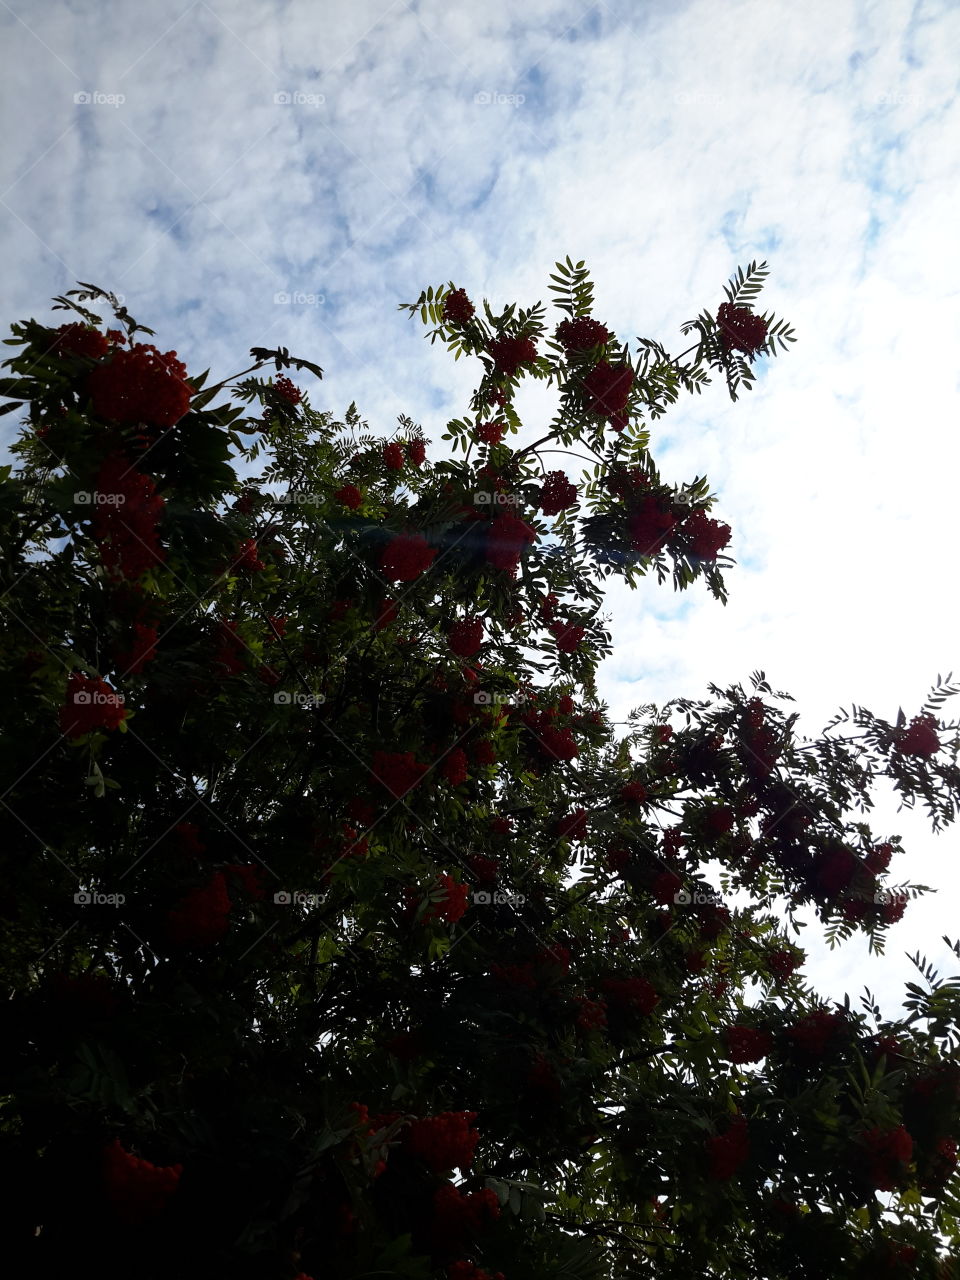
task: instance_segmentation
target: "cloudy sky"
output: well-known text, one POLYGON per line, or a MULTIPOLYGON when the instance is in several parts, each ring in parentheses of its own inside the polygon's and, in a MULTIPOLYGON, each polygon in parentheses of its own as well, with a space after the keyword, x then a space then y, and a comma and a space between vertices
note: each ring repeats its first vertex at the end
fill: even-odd
MULTIPOLYGON (((3 325, 27 317, 62 324, 48 300, 84 279, 110 289, 196 372, 210 365, 216 378, 242 369, 251 345, 283 346, 324 366, 323 384, 302 378, 314 405, 341 414, 352 399, 381 435, 408 413, 438 445, 446 420, 464 413, 480 367, 454 361, 396 306, 449 279, 495 307, 549 300, 547 276, 557 258, 585 259, 596 285, 596 315, 625 341, 654 336, 676 355, 688 345, 678 326, 724 300, 722 287, 739 265, 766 258, 772 272, 758 305, 793 324, 798 341, 778 359, 758 361, 758 385, 733 405, 719 382, 654 425, 651 449, 668 484, 706 473, 734 535, 729 606, 718 605, 701 585, 681 597, 651 581, 635 593, 613 584, 608 594, 616 650, 600 680, 617 720, 643 702, 706 696, 706 683, 746 682, 755 668, 796 697, 801 731, 813 737, 839 706, 864 705, 887 719, 916 714, 937 674, 960 673, 954 596, 960 265, 954 244, 958 188, 960 5, 763 0, 506 4, 355 0, 349 5, 168 0, 145 7, 74 0, 42 6, 0 2, 7 120, 2 173, 3 325)), ((910 851, 893 875, 938 888, 890 932, 887 956, 865 964, 866 944, 811 950, 810 977, 825 994, 858 996, 867 981, 891 1016, 913 971, 903 954, 918 948, 953 972, 941 934, 955 935, 958 837, 886 802, 875 811, 877 835, 902 834, 910 851)), ((539 435, 554 406, 542 387, 519 394, 526 439, 539 435)))

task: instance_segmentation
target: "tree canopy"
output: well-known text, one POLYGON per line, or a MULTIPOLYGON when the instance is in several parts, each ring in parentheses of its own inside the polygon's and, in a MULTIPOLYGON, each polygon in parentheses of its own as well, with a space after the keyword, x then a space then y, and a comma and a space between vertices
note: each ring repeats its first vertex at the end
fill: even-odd
POLYGON ((792 700, 757 671, 744 683, 637 709, 618 735, 595 682, 612 642, 602 612, 608 578, 708 591, 721 608, 735 533, 717 518, 706 476, 668 485, 650 454, 650 424, 719 374, 733 400, 795 336, 784 320, 754 311, 767 264, 738 270, 719 305, 682 327, 696 342, 676 358, 651 338, 631 350, 597 319, 588 271, 567 257, 550 276, 559 323, 543 307, 478 308, 452 281, 403 306, 457 357, 479 361, 480 381, 464 416, 446 424, 444 458, 409 417, 386 439, 351 404, 339 422, 293 380, 322 368, 283 349, 251 349, 252 367, 210 387, 107 292, 88 284, 54 301, 80 318, 60 326, 15 323, 0 391, 25 421, 0 480, 4 795, 0 807, 5 1021, 0 1150, 9 1188, 6 1249, 39 1276, 82 1265, 99 1276, 468 1280, 671 1278, 953 1277, 959 1233, 960 981, 925 971, 892 1023, 870 999, 831 1007, 804 981, 798 910, 811 905, 832 944, 865 932, 875 950, 921 886, 891 879, 901 839, 866 822, 874 783, 889 778, 906 807, 922 802, 936 831, 957 817, 959 725, 940 714, 957 687, 938 676, 925 705, 891 723, 853 706, 812 741, 797 735, 792 700), (521 447, 514 395, 524 377, 556 387, 558 410, 543 437, 521 447), (546 444, 593 460, 576 479, 544 460, 546 444))

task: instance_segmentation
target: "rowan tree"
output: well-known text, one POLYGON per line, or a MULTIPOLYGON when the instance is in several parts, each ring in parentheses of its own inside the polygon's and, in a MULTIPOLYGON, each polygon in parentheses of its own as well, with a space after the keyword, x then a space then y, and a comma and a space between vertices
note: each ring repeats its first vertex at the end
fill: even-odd
POLYGON ((940 678, 916 716, 891 723, 855 706, 812 742, 795 734, 797 715, 760 672, 705 699, 639 707, 618 735, 595 682, 611 643, 602 613, 604 580, 657 578, 724 600, 734 532, 716 517, 707 478, 665 483, 649 450, 655 422, 719 372, 733 399, 754 380, 751 365, 794 339, 787 323, 753 310, 766 264, 737 271, 719 308, 682 326, 697 341, 677 358, 648 338, 633 353, 596 317, 588 272, 567 258, 552 275, 559 324, 540 305, 495 313, 449 283, 407 305, 456 356, 479 361, 480 379, 465 416, 447 424, 443 459, 408 417, 385 439, 350 406, 341 422, 312 406, 296 375, 321 368, 286 351, 253 348, 251 368, 209 387, 108 294, 89 284, 54 301, 81 317, 68 325, 15 324, 2 392, 27 419, 0 478, 3 630, 2 974, 7 990, 0 1149, 9 1188, 5 1251, 33 1275, 297 1277, 547 1280, 599 1277, 947 1277, 957 1250, 960 987, 928 970, 893 1022, 871 1001, 830 1007, 803 979, 799 910, 812 907, 832 944, 866 932, 875 950, 922 886, 890 882, 901 839, 864 821, 876 781, 889 778, 907 807, 922 800, 937 831, 956 818, 958 725, 939 716, 954 687, 940 678), (525 376, 557 388, 557 413, 544 437, 519 448, 515 392, 525 376), (558 451, 591 459, 577 478, 557 466, 558 451), (89 303, 110 307, 118 327, 107 330, 89 303))

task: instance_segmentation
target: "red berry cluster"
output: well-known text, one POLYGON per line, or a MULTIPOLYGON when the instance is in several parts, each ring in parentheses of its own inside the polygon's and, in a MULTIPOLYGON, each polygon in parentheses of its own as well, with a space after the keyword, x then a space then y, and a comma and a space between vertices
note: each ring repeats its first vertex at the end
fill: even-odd
POLYGON ((623 872, 631 862, 631 855, 629 850, 623 847, 617 847, 608 851, 605 858, 605 865, 611 871, 619 874, 623 872))
POLYGON ((619 800, 624 803, 631 804, 642 804, 646 802, 649 794, 646 787, 640 781, 632 781, 625 784, 620 788, 619 795, 619 800))
POLYGON ((883 843, 870 850, 864 858, 864 865, 869 872, 876 875, 888 869, 893 851, 891 843, 883 843))
POLYGON ((591 398, 587 408, 589 413, 605 417, 619 416, 626 407, 634 381, 634 371, 629 365, 612 366, 605 361, 600 361, 583 380, 583 386, 591 398))
POLYGON ((708 518, 702 509, 695 509, 678 528, 690 554, 703 559, 715 559, 721 550, 730 542, 732 528, 724 523, 708 518))
POLYGON ((535 1097, 538 1103, 546 1102, 555 1104, 559 1102, 563 1094, 563 1089, 561 1083, 548 1059, 541 1053, 537 1053, 525 1079, 526 1084, 535 1097))
POLYGON ((488 422, 477 426, 476 431, 476 439, 489 445, 498 445, 502 440, 506 429, 503 423, 497 422, 488 422))
POLYGON ((484 626, 483 619, 463 619, 456 622, 448 633, 448 643, 452 652, 460 656, 467 657, 472 656, 478 652, 482 645, 484 636, 484 626))
POLYGON ((751 354, 762 346, 766 337, 768 322, 754 314, 747 308, 734 307, 731 303, 727 302, 720 305, 717 314, 717 323, 720 330, 721 342, 725 350, 737 349, 747 354, 751 354))
POLYGON ((425 460, 426 453, 425 442, 420 439, 415 439, 406 444, 408 457, 411 463, 416 466, 420 466, 425 460))
POLYGON ((585 634, 585 628, 581 626, 565 623, 558 620, 549 624, 548 630, 554 636, 559 651, 565 653, 573 653, 577 652, 585 634))
POLYGON ((534 340, 524 337, 506 337, 490 341, 489 352, 494 357, 495 367, 512 378, 521 365, 531 363, 537 359, 537 352, 534 340))
POLYGON ((669 870, 664 870, 655 877, 650 889, 651 895, 654 901, 663 905, 669 905, 674 902, 675 896, 683 886, 683 881, 677 873, 669 870))
POLYGON ((941 748, 937 730, 937 721, 931 714, 925 714, 912 719, 909 727, 901 728, 896 735, 895 744, 898 750, 904 754, 926 757, 936 754, 941 748))
POLYGON ((356 509, 361 506, 363 499, 361 492, 355 485, 346 485, 338 489, 333 496, 336 501, 350 509, 356 509))
POLYGON ((576 1027, 587 1031, 599 1029, 607 1025, 606 1002, 602 1000, 595 1001, 585 997, 577 997, 575 1002, 578 1007, 578 1011, 576 1019, 576 1027))
POLYGON ((118 652, 116 656, 116 669, 124 675, 139 674, 147 662, 152 660, 155 656, 158 633, 156 628, 139 623, 134 623, 134 637, 130 648, 118 652))
POLYGON ((649 493, 629 514, 627 520, 627 530, 631 548, 644 556, 656 554, 663 549, 671 532, 676 524, 676 518, 660 496, 649 493))
POLYGON ((262 571, 266 566, 258 556, 257 542, 253 539, 247 539, 242 542, 232 563, 232 568, 248 572, 262 571))
POLYGON ((601 987, 607 994, 609 1000, 621 1009, 638 1012, 645 1015, 649 1014, 660 1001, 660 996, 646 979, 639 977, 622 979, 611 977, 601 980, 601 987))
POLYGON ((194 857, 201 857, 206 851, 206 847, 199 838, 199 829, 196 824, 189 822, 183 822, 176 825, 175 829, 179 850, 183 854, 194 857))
POLYGON ((50 353, 60 356, 74 356, 98 359, 106 355, 109 349, 109 341, 98 330, 83 323, 73 323, 61 326, 55 331, 50 353))
POLYGON ((814 1059, 823 1057, 843 1026, 843 1020, 839 1013, 832 1013, 826 1010, 817 1010, 801 1019, 798 1023, 787 1029, 786 1035, 807 1059, 814 1059))
POLYGON ((471 758, 474 764, 481 766, 487 766, 495 764, 498 759, 494 745, 489 739, 484 738, 477 741, 471 746, 471 758))
POLYGON ((176 945, 191 947, 212 945, 223 937, 229 926, 230 899, 227 890, 226 879, 222 872, 215 872, 205 884, 188 892, 167 915, 167 929, 169 940, 176 945))
POLYGON ((106 420, 125 424, 142 423, 161 428, 173 427, 187 411, 194 388, 186 379, 186 367, 178 359, 175 350, 162 354, 152 344, 135 344, 127 351, 115 350, 110 360, 94 369, 86 380, 86 389, 91 398, 94 412, 106 420))
POLYGON ((440 873, 439 884, 443 891, 443 897, 437 902, 431 904, 424 914, 423 920, 442 919, 452 923, 460 919, 466 913, 469 890, 466 885, 459 884, 446 873, 440 873))
POLYGON ((741 758, 747 772, 757 779, 772 773, 778 754, 775 732, 765 724, 763 703, 759 698, 749 700, 745 710, 740 736, 742 745, 741 758))
POLYGON ((767 966, 778 982, 785 982, 803 962, 803 955, 789 949, 778 949, 769 953, 767 957, 767 966))
POLYGON ((923 1192, 928 1195, 937 1195, 954 1175, 958 1161, 958 1151, 957 1142, 947 1136, 938 1140, 931 1158, 928 1159, 920 1185, 923 1192))
POLYGON ((814 875, 816 887, 823 893, 834 898, 850 885, 860 866, 859 860, 850 848, 842 845, 833 845, 824 852, 816 865, 814 875))
POLYGON ((549 762, 556 760, 570 760, 578 757, 579 749, 570 728, 559 729, 549 724, 541 724, 536 731, 536 747, 545 760, 549 762))
POLYGON ((610 339, 611 335, 604 325, 588 316, 562 321, 558 326, 556 332, 557 339, 568 352, 588 350, 607 343, 610 339))
POLYGON ((262 882, 264 873, 263 868, 255 864, 229 864, 224 869, 237 878, 245 894, 256 902, 264 899, 265 893, 262 882))
POLYGON ((233 675, 243 673, 246 669, 246 665, 243 659, 243 654, 246 648, 237 631, 238 624, 234 622, 222 621, 219 625, 217 635, 217 646, 214 658, 215 662, 224 668, 226 674, 233 675))
POLYGON ((466 781, 469 775, 468 766, 468 760, 466 754, 462 748, 453 748, 444 757, 440 765, 440 772, 447 782, 454 787, 459 786, 466 781))
POLYGON ((509 512, 504 512, 491 521, 486 541, 485 556, 487 562, 509 574, 514 577, 525 545, 535 544, 538 533, 521 519, 509 512))
POLYGON ((443 306, 443 320, 458 324, 466 324, 476 312, 464 289, 457 289, 446 295, 443 306))
POLYGON ((488 886, 495 884, 499 873, 499 862, 495 859, 489 858, 484 855, 474 854, 466 858, 467 866, 478 884, 488 886))
POLYGON ((405 462, 404 447, 398 443, 390 443, 384 446, 383 453, 383 459, 385 464, 388 469, 398 471, 403 469, 405 462))
POLYGON ((101 557, 107 569, 127 579, 135 579, 164 560, 165 554, 159 540, 157 526, 166 502, 157 492, 153 480, 132 467, 120 454, 113 453, 102 461, 96 483, 96 491, 100 499, 92 516, 91 535, 98 544, 101 557), (106 496, 113 501, 102 501, 106 496))
POLYGON ((773 1046, 773 1037, 769 1032, 740 1025, 735 1025, 726 1029, 725 1038, 729 1059, 735 1063, 747 1063, 760 1060, 768 1054, 773 1046))
POLYGON ((373 771, 378 780, 389 791, 399 799, 420 782, 427 771, 428 766, 417 763, 412 753, 390 753, 378 751, 374 754, 373 771))
POLYGON ((156 1166, 127 1152, 117 1138, 104 1151, 104 1178, 107 1197, 116 1215, 128 1225, 139 1225, 161 1214, 178 1186, 183 1167, 180 1163, 165 1167, 156 1166))
POLYGON ((498 1271, 492 1275, 486 1271, 465 1260, 459 1260, 449 1265, 447 1273, 449 1280, 505 1280, 504 1274, 498 1271))
POLYGON ((470 1240, 474 1239, 500 1215, 500 1207, 496 1194, 489 1188, 479 1191, 465 1194, 450 1183, 445 1183, 434 1192, 433 1201, 432 1243, 435 1251, 449 1253, 461 1250, 470 1240))
POLYGON ((560 817, 553 826, 553 833, 557 838, 573 841, 580 841, 586 839, 588 831, 588 816, 584 808, 580 807, 560 817))
POLYGON ((284 376, 278 377, 273 385, 273 390, 283 400, 292 405, 296 405, 300 403, 302 396, 300 389, 293 384, 291 380, 284 376))
POLYGON ((443 1174, 457 1168, 465 1170, 472 1164, 475 1148, 479 1139, 479 1132, 471 1126, 478 1113, 470 1112, 445 1112, 438 1115, 413 1121, 404 1131, 402 1141, 403 1149, 423 1162, 430 1171, 436 1174, 443 1174))
POLYGON ((733 810, 728 806, 722 805, 709 808, 702 814, 701 823, 704 834, 711 839, 718 839, 730 832, 735 824, 735 816, 733 810))
POLYGON ((412 581, 427 569, 434 561, 436 552, 420 534, 400 534, 389 543, 382 553, 380 564, 380 568, 385 577, 392 581, 412 581))
POLYGON ((577 487, 571 483, 564 472, 559 470, 548 473, 545 477, 540 497, 540 507, 544 515, 552 516, 574 505, 577 501, 578 491, 577 487))
POLYGON ((537 980, 533 973, 533 964, 528 961, 521 964, 501 964, 496 962, 491 965, 491 974, 494 978, 514 986, 520 986, 533 989, 537 986, 537 980))
POLYGON ((913 1139, 903 1125, 892 1130, 884 1131, 875 1127, 862 1134, 860 1141, 867 1151, 869 1159, 869 1177, 871 1185, 877 1189, 891 1191, 900 1184, 913 1153, 913 1139))
POLYGON ((58 1019, 68 1022, 109 1019, 115 1016, 121 1009, 121 997, 113 982, 104 975, 87 972, 74 978, 64 974, 55 974, 50 984, 50 998, 58 1019))
POLYGON ((709 1160, 709 1177, 714 1180, 729 1180, 749 1157, 750 1147, 746 1118, 738 1114, 731 1122, 725 1133, 706 1140, 704 1144, 709 1160))
POLYGON ((60 731, 67 737, 76 738, 100 728, 112 730, 117 728, 127 715, 122 698, 110 685, 96 677, 88 677, 75 670, 68 678, 66 700, 59 712, 60 731))

